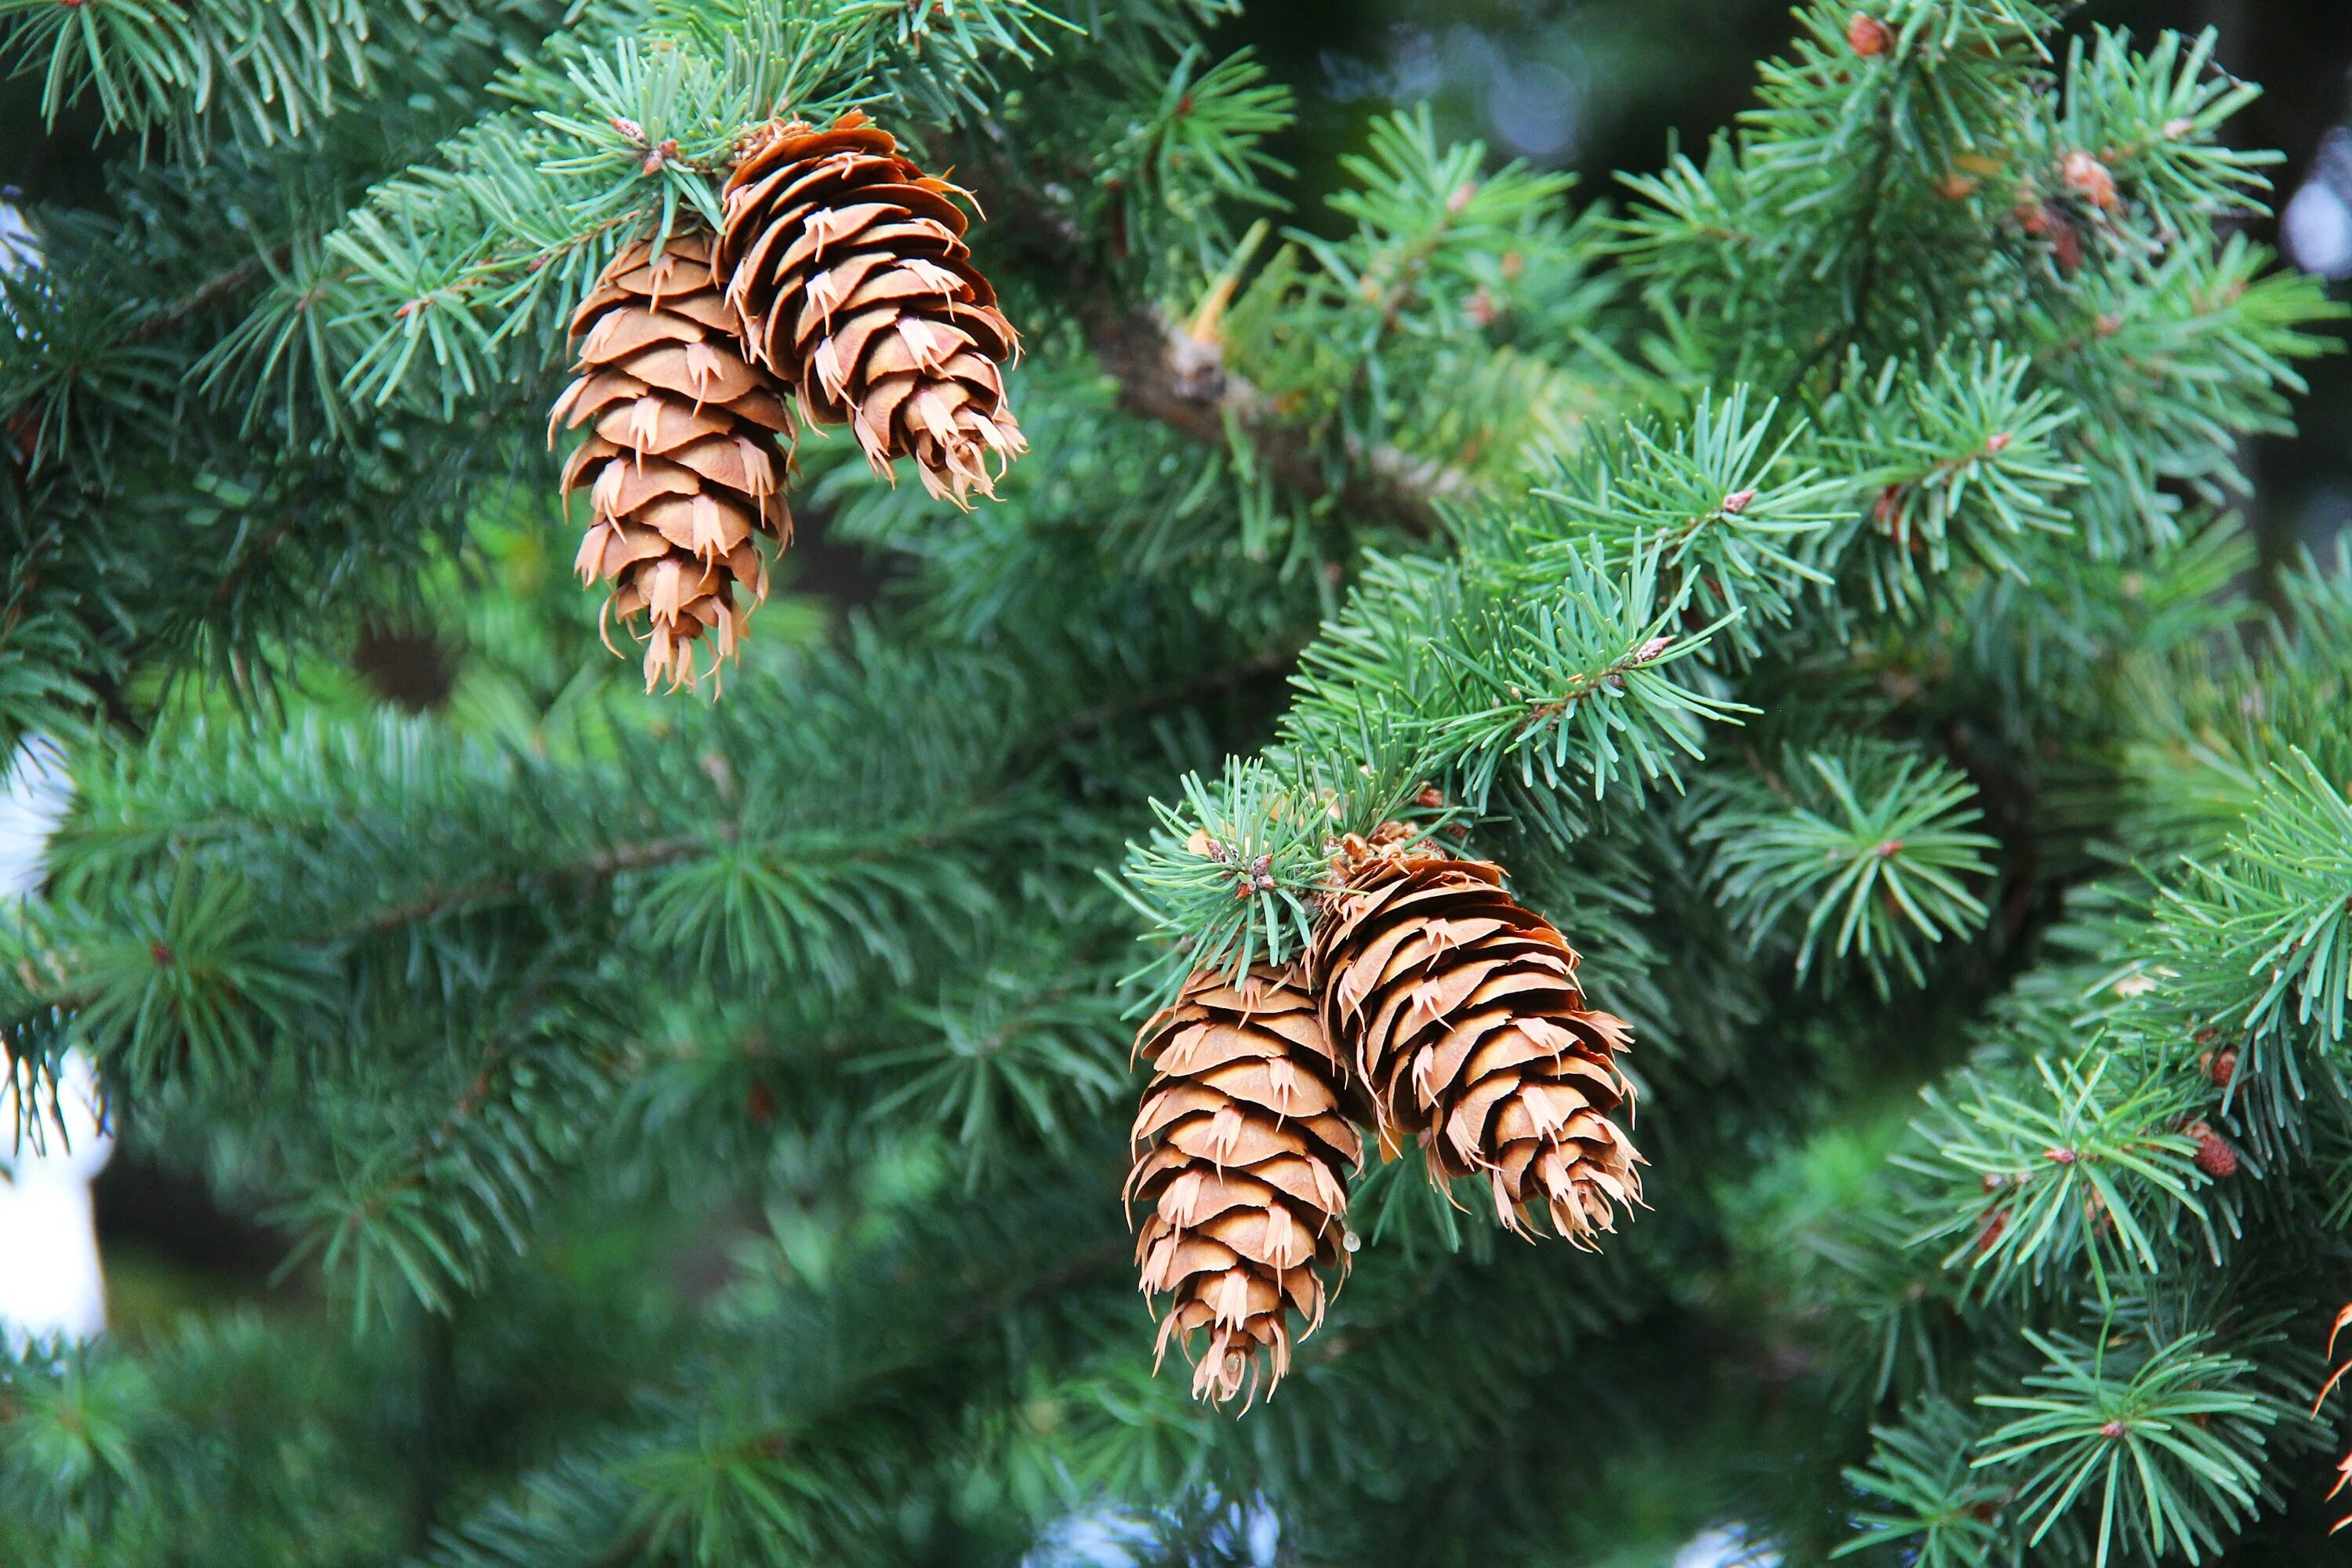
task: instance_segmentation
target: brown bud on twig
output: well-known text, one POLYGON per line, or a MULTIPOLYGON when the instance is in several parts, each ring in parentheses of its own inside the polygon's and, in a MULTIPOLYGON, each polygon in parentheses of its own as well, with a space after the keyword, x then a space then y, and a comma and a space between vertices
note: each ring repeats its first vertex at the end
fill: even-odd
POLYGON ((2092 153, 2079 150, 2066 153, 2061 163, 2061 177, 2068 190, 2094 206, 2103 210, 2114 208, 2117 202, 2117 189, 2112 174, 2105 163, 2092 153))
POLYGON ((2194 1163, 2207 1175, 2218 1180, 2235 1175, 2239 1166, 2239 1157, 2236 1151, 2206 1121, 2200 1120, 2191 1122, 2182 1131, 2199 1144, 2194 1163))
POLYGON ((1859 57, 1869 58, 1878 56, 1891 47, 1894 41, 1893 34, 1885 23, 1863 12, 1856 11, 1851 17, 1845 34, 1847 44, 1859 57))

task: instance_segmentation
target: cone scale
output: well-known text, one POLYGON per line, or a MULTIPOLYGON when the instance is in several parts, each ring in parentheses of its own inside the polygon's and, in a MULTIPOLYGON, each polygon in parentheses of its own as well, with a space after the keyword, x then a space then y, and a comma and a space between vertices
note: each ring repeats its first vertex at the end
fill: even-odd
POLYGON ((1293 1345, 1321 1322, 1327 1301, 1326 1272, 1344 1273, 1348 1258, 1343 1169, 1360 1161, 1361 1140, 1341 1110, 1341 1072, 1309 997, 1294 974, 1260 968, 1235 984, 1218 973, 1193 975, 1176 1004, 1145 1024, 1137 1052, 1155 1068, 1132 1131, 1138 1154, 1124 1194, 1129 1205, 1147 1205, 1136 1248, 1143 1291, 1156 1302, 1164 1295, 1157 1353, 1178 1341, 1194 1362, 1193 1392, 1216 1404, 1274 1388, 1289 1367, 1293 1345))
POLYGON ((584 584, 610 584, 605 614, 625 625, 642 622, 646 686, 691 687, 734 653, 751 609, 766 596, 767 563, 754 535, 780 549, 791 540, 792 520, 780 489, 786 460, 779 437, 790 429, 790 410, 771 375, 746 358, 739 344, 740 322, 711 278, 711 236, 692 231, 671 235, 657 251, 650 237, 628 243, 604 269, 570 322, 579 344, 575 378, 551 411, 550 429, 588 427, 587 439, 571 455, 561 479, 568 513, 573 491, 587 491, 590 516, 574 566, 584 584), (711 652, 707 670, 698 670, 697 647, 707 637, 711 652))
POLYGON ((1632 1040, 1623 1020, 1589 1006, 1576 976, 1580 957, 1552 923, 1521 906, 1504 889, 1500 868, 1389 836, 1385 843, 1349 839, 1334 864, 1339 889, 1329 896, 1309 952, 1324 1029, 1374 1105, 1384 1152, 1418 1140, 1433 1180, 1475 1176, 1486 1180, 1503 1225, 1527 1234, 1539 1216, 1572 1243, 1591 1248, 1598 1233, 1613 1229, 1616 1211, 1640 1203, 1639 1156, 1617 1121, 1633 1093, 1615 1061, 1632 1040))

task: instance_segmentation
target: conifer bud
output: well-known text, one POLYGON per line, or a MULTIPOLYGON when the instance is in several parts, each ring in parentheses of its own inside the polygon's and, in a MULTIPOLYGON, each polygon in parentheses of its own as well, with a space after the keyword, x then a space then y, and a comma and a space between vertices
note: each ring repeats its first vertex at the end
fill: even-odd
POLYGON ((2206 1121, 2200 1120, 2190 1123, 2183 1131, 2199 1144, 2194 1163, 2202 1173, 2215 1179, 2225 1179, 2235 1174, 2239 1165, 2239 1157, 2235 1150, 2206 1121))
POLYGON ((2061 163, 2061 176, 2068 190, 2101 210, 2113 208, 2117 203, 2117 191, 2113 175, 2104 162, 2090 153, 2077 150, 2067 153, 2061 163))
POLYGON ((1859 57, 1869 58, 1884 54, 1893 44, 1893 35, 1885 24, 1865 13, 1856 11, 1849 21, 1845 35, 1849 46, 1859 57))

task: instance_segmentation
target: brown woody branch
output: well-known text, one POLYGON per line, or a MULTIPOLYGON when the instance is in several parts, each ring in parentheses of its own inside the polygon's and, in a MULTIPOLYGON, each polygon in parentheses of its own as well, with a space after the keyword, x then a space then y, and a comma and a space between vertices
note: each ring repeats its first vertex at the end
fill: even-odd
POLYGON ((1464 474, 1418 459, 1392 447, 1366 447, 1351 440, 1341 456, 1318 452, 1315 428, 1285 417, 1261 391, 1224 366, 1220 348, 1168 321, 1154 309, 1087 312, 1088 340, 1099 362, 1120 383, 1120 406, 1206 444, 1224 447, 1235 432, 1247 442, 1255 460, 1281 487, 1312 497, 1330 496, 1343 512, 1358 520, 1385 523, 1418 536, 1439 531, 1438 503, 1467 489, 1464 474))
POLYGON ((1437 504, 1468 489, 1466 475, 1414 458, 1392 447, 1367 447, 1352 439, 1333 454, 1315 426, 1285 416, 1262 392, 1225 365, 1220 345, 1171 323, 1158 309, 1120 300, 1094 258, 1106 247, 1087 236, 1061 207, 1041 199, 1034 182, 992 148, 947 135, 933 144, 953 164, 976 168, 999 220, 991 226, 992 241, 1057 286, 1058 296, 1069 302, 1099 363, 1119 382, 1121 407, 1209 446, 1226 447, 1235 432, 1248 442, 1255 462, 1284 488, 1311 497, 1331 497, 1344 513, 1426 537, 1440 531, 1437 504))

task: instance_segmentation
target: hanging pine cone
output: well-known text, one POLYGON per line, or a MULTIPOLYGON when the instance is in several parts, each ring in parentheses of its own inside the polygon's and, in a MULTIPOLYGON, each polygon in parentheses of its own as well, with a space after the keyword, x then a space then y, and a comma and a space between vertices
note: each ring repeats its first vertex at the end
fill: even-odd
POLYGON ((672 233, 657 258, 650 238, 631 242, 607 265, 570 323, 582 341, 574 381, 553 406, 549 429, 593 424, 592 434, 569 459, 561 480, 568 509, 572 489, 588 487, 592 517, 574 565, 584 583, 612 583, 606 611, 627 622, 644 615, 647 690, 667 675, 673 689, 697 682, 695 643, 712 633, 711 673, 734 652, 751 610, 766 596, 767 565, 751 535, 764 534, 780 548, 790 541, 792 521, 780 490, 780 433, 790 429, 790 409, 768 374, 742 357, 738 318, 711 277, 709 233, 672 233))
POLYGON ((1178 1337, 1192 1356, 1195 1331, 1208 1330, 1207 1352, 1195 1358, 1194 1394, 1220 1404, 1255 1384, 1262 1370, 1269 1391, 1288 1368, 1297 1316, 1301 1338, 1320 1323, 1327 1300, 1320 1269, 1347 1266, 1343 1166, 1360 1160, 1360 1138, 1340 1110, 1339 1068, 1307 994, 1290 973, 1259 968, 1235 986, 1223 973, 1195 973, 1176 1005, 1148 1021, 1138 1037, 1138 1052, 1156 1068, 1133 1128, 1141 1151, 1125 1188, 1128 1202, 1150 1204, 1136 1252, 1145 1293, 1174 1298, 1160 1324, 1159 1351, 1178 1337))
POLYGON ((1539 1204, 1560 1236, 1590 1247, 1595 1232, 1613 1229, 1615 1207, 1640 1202, 1639 1156, 1612 1117, 1633 1095, 1613 1059, 1632 1040, 1622 1020, 1589 1007, 1575 977, 1580 958, 1556 928, 1504 892, 1499 868, 1388 836, 1387 842, 1348 841, 1334 867, 1343 884, 1328 900, 1309 952, 1326 1031, 1377 1104, 1384 1148, 1419 1137, 1433 1176, 1485 1175, 1504 1225, 1523 1234, 1539 1204))
MULTIPOLYGON (((2311 1409, 2315 1417, 2337 1385, 2352 1372, 2352 1361, 2336 1364, 2318 1392, 2311 1409)), ((2352 1323, 2352 1305, 2347 1305, 2336 1316, 2327 1342, 2326 1354, 2332 1360, 2339 1338, 2352 1323)), ((2352 1483, 2352 1453, 2347 1453, 2338 1464, 2336 1482, 2326 1496, 2331 1502, 2352 1483)), ((2340 1531, 2352 1525, 2352 1514, 2337 1521, 2331 1532, 2340 1531)))
POLYGON ((1007 406, 999 366, 1017 352, 1017 338, 961 240, 970 222, 950 196, 970 195, 900 156, 894 137, 853 110, 822 132, 799 120, 771 128, 751 140, 728 180, 718 265, 730 300, 748 322, 747 344, 762 363, 799 393, 801 413, 814 424, 848 423, 874 468, 886 475, 893 458, 911 455, 929 492, 968 506, 971 491, 993 495, 991 454, 1002 468, 1026 445, 1007 406))

